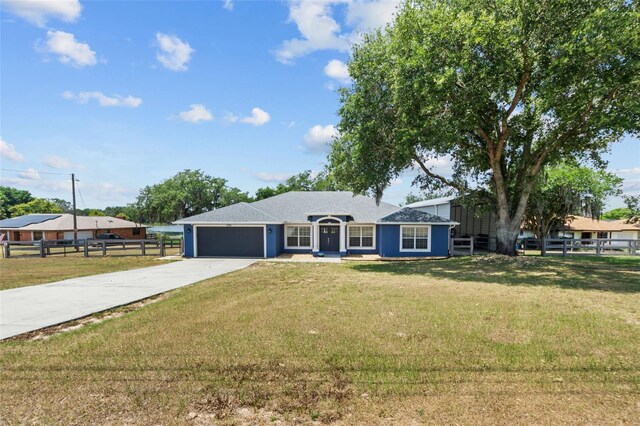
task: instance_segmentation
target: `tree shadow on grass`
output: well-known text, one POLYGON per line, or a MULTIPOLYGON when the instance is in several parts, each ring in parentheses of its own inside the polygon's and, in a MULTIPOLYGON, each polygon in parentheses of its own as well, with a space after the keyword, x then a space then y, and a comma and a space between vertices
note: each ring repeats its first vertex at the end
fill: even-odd
POLYGON ((499 260, 494 257, 477 256, 476 257, 453 258, 437 261, 424 260, 418 261, 363 263, 355 263, 349 266, 357 271, 386 273, 400 275, 410 275, 464 282, 487 283, 515 286, 556 286, 570 289, 608 291, 620 293, 640 293, 640 259, 631 259, 627 261, 610 261, 581 259, 547 258, 519 258, 499 260))

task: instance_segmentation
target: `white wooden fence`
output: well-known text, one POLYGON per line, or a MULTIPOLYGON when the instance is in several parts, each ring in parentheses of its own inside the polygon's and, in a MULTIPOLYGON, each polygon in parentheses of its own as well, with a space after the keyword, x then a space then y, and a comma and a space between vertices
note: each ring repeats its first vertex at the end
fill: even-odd
POLYGON ((519 248, 524 254, 528 250, 540 251, 541 256, 550 255, 560 255, 564 256, 581 254, 601 255, 636 255, 640 254, 640 240, 634 239, 574 239, 552 238, 546 238, 544 239, 523 239, 520 243, 519 248))

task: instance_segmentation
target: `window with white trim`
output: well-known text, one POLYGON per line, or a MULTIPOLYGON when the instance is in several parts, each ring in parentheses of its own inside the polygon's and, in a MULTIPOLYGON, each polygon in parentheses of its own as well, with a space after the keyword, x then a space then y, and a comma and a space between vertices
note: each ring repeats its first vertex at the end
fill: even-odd
POLYGON ((306 248, 311 247, 311 226, 286 226, 286 247, 302 247, 306 248))
POLYGON ((429 226, 401 226, 401 250, 406 251, 425 251, 429 250, 429 226))
POLYGON ((374 226, 360 226, 348 225, 349 239, 349 247, 368 248, 374 248, 374 226))

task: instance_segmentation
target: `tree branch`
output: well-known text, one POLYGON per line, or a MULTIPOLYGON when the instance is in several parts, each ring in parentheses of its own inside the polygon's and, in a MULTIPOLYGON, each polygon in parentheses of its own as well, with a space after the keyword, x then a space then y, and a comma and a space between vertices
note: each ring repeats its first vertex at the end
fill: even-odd
POLYGON ((426 175, 443 183, 446 185, 458 190, 462 193, 469 191, 466 187, 454 181, 441 176, 434 173, 429 169, 419 157, 418 155, 414 155, 414 159, 418 164, 426 175))

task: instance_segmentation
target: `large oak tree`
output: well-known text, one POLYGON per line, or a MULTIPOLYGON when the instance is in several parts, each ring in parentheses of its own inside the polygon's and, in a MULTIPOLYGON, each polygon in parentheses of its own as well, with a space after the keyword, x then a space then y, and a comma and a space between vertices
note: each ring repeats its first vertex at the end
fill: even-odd
POLYGON ((640 17, 637 1, 615 0, 500 0, 412 0, 401 7, 393 23, 384 30, 367 35, 354 47, 349 69, 354 84, 341 92, 339 135, 330 156, 332 173, 341 181, 349 183, 354 191, 380 196, 394 178, 408 169, 417 169, 423 190, 450 187, 461 193, 487 197, 497 212, 498 252, 514 255, 514 243, 522 223, 529 199, 542 169, 567 159, 588 161, 595 166, 602 166, 601 153, 626 133, 638 135, 640 127, 640 17), (429 165, 429 159, 445 156, 452 160, 454 173, 451 177, 439 174, 429 165))

